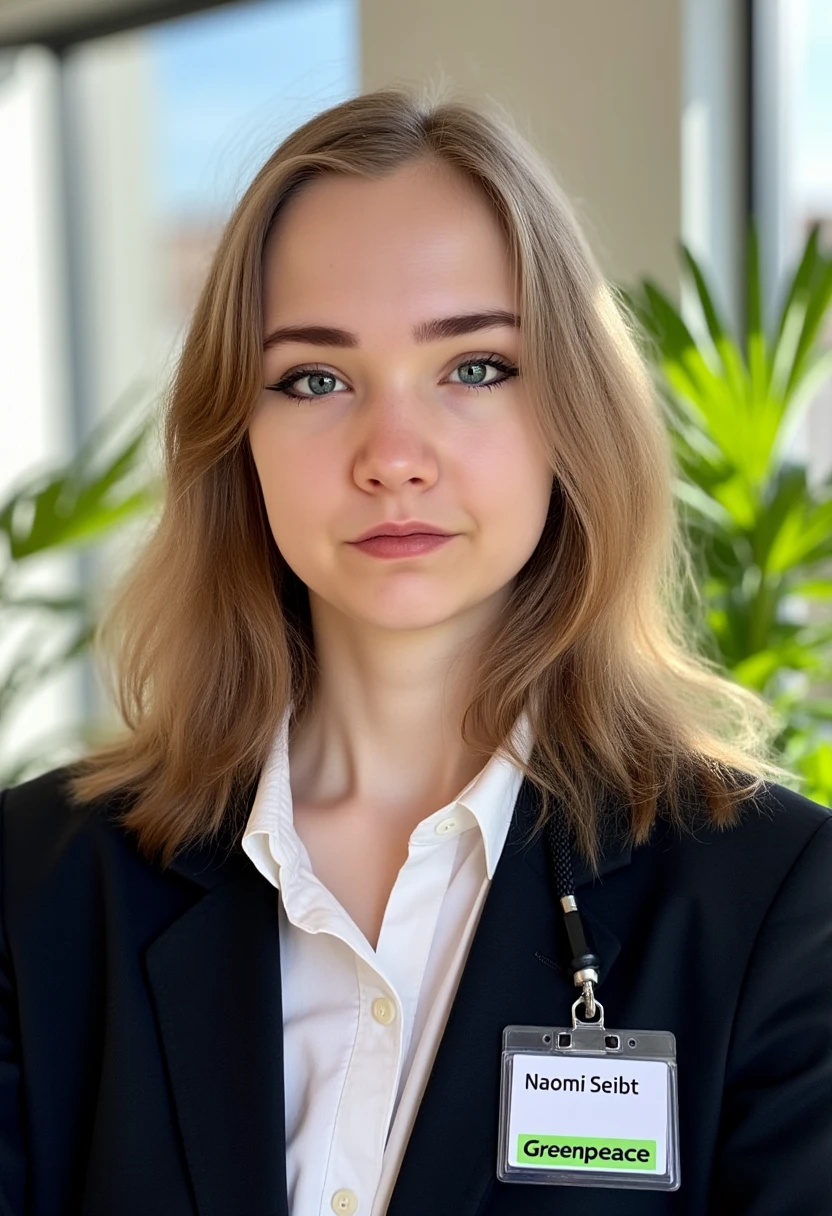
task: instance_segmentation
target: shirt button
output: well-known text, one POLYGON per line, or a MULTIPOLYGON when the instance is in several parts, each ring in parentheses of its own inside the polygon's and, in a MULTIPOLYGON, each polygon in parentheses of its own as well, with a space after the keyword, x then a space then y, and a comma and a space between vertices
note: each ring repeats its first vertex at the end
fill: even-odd
POLYGON ((394 1003, 386 998, 378 998, 373 1002, 372 1009, 373 1015, 376 1020, 383 1024, 389 1024, 394 1021, 396 1014, 396 1008, 394 1003))
POLYGON ((438 823, 435 828, 435 833, 442 835, 451 833, 457 828, 458 824, 456 819, 452 817, 443 820, 438 823))
POLYGON ((354 1192, 348 1189, 342 1189, 337 1191, 332 1195, 331 1204, 333 1211, 340 1214, 340 1216, 350 1216, 357 1211, 358 1204, 358 1200, 354 1192))

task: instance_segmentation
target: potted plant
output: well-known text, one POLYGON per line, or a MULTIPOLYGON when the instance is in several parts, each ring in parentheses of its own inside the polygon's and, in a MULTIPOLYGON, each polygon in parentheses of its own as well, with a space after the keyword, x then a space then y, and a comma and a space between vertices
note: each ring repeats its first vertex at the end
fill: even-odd
POLYGON ((677 307, 653 281, 645 278, 635 292, 616 289, 641 326, 646 349, 654 363, 670 427, 678 471, 676 491, 701 592, 701 605, 692 602, 690 610, 705 614, 712 657, 739 682, 763 694, 781 713, 784 727, 777 741, 781 762, 797 774, 806 795, 828 805, 832 797, 832 476, 812 485, 805 465, 788 457, 787 445, 812 398, 832 371, 832 351, 822 341, 832 298, 832 261, 819 250, 819 225, 812 227, 795 274, 786 283, 773 332, 764 332, 757 235, 752 223, 748 236, 745 331, 740 342, 723 322, 701 267, 684 243, 680 245, 684 271, 701 314, 703 339, 695 340, 677 307))
MULTIPOLYGON (((144 446, 152 420, 146 416, 137 421, 125 407, 124 398, 93 431, 74 457, 62 466, 30 475, 0 502, 0 637, 7 641, 0 655, 0 740, 14 713, 45 682, 78 660, 90 644, 95 624, 95 607, 89 587, 61 593, 33 590, 30 573, 44 554, 76 552, 100 543, 155 504, 158 493, 156 478, 145 469, 144 446)), ((58 746, 80 742, 87 736, 85 723, 70 723, 55 736, 41 740, 29 754, 0 759, 0 786, 9 786, 51 765, 58 746)))

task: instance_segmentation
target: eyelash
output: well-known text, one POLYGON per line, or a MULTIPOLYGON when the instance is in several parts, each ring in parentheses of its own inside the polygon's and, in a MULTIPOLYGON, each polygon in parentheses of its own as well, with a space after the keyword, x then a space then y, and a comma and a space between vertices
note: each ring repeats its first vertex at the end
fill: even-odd
MULTIPOLYGON (((499 356, 493 353, 486 356, 465 359, 455 366, 454 370, 467 364, 480 364, 494 367, 504 374, 503 379, 486 384, 466 385, 459 382, 461 387, 471 390, 490 390, 500 387, 519 374, 519 368, 505 361, 499 356)), ((336 377, 325 368, 313 366, 304 366, 294 371, 275 384, 267 386, 270 391, 279 392, 298 401, 306 401, 323 400, 339 394, 331 393, 314 396, 309 396, 290 391, 289 386, 308 375, 320 373, 336 377)))

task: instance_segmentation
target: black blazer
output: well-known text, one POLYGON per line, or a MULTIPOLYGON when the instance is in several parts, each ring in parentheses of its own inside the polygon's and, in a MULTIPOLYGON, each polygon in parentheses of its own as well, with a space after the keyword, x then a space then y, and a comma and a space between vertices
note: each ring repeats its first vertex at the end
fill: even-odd
MULTIPOLYGON (((659 1216, 791 1216, 832 1214, 832 814, 776 783, 766 785, 762 812, 749 808, 738 828, 680 836, 661 823, 645 847, 608 846, 598 882, 576 864, 579 900, 604 962, 599 994, 610 1027, 671 1029, 678 1041, 682 1188, 664 1193, 503 1183, 495 1178, 501 1036, 507 1023, 568 1024, 575 991, 559 966, 560 918, 546 864, 544 835, 527 841, 537 805, 531 785, 524 782, 388 1209, 389 1216, 659 1216)), ((0 1212, 10 1216, 286 1216, 281 992, 277 895, 236 843, 182 853, 167 872, 148 863, 113 819, 113 804, 73 811, 60 788, 65 769, 57 769, 0 795, 0 1212)))

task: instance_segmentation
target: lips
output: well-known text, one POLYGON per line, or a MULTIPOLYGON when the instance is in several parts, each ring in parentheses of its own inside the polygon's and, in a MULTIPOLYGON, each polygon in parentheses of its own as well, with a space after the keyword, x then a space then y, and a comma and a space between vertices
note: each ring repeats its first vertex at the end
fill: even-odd
POLYGON ((379 558, 409 558, 421 556, 442 548, 453 538, 455 534, 439 533, 411 533, 400 536, 379 535, 356 543, 352 546, 363 552, 379 558))
POLYGON ((377 537, 386 536, 399 538, 404 536, 421 535, 450 536, 455 535, 430 523, 417 521, 404 523, 398 523, 394 521, 390 521, 367 530, 352 543, 359 543, 377 537))

